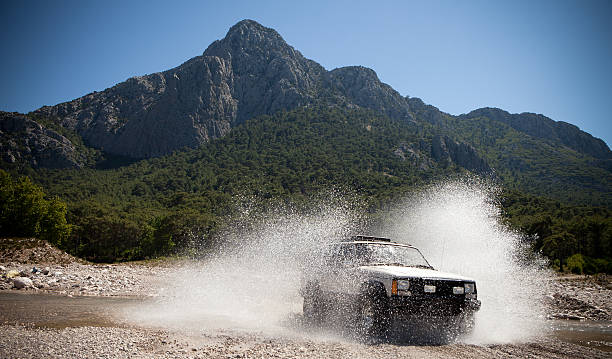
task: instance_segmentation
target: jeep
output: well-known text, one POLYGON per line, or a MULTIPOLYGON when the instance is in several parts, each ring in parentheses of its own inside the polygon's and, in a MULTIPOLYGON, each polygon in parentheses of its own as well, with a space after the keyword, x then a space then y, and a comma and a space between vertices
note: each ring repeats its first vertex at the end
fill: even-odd
POLYGON ((409 321, 424 320, 432 321, 456 334, 468 332, 473 327, 473 314, 480 309, 481 304, 477 297, 477 288, 474 280, 463 276, 437 271, 428 262, 417 248, 411 245, 397 243, 385 238, 366 236, 354 236, 348 241, 339 242, 329 245, 318 255, 319 263, 303 273, 300 293, 303 297, 303 315, 306 322, 319 325, 328 320, 350 321, 361 335, 371 337, 384 335, 389 329, 394 321, 409 321))

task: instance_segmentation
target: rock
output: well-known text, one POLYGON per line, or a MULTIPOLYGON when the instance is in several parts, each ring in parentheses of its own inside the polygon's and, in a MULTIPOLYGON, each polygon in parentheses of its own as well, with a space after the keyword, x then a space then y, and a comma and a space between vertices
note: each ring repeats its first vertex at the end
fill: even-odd
POLYGON ((50 270, 50 268, 49 267, 45 267, 42 271, 42 274, 47 275, 49 274, 50 270))
POLYGON ((551 317, 552 319, 571 320, 583 320, 586 318, 582 316, 581 316, 564 313, 554 313, 556 314, 552 314, 551 317))
POLYGON ((431 154, 434 159, 445 166, 452 162, 469 170, 478 173, 484 174, 492 172, 491 168, 484 159, 480 157, 474 148, 468 144, 460 142, 456 142, 447 136, 436 135, 432 141, 431 154))
POLYGON ((6 267, 2 266, 0 266, 0 272, 5 272, 6 271, 6 267))
POLYGON ((85 160, 85 155, 77 152, 75 146, 69 139, 50 129, 21 114, 4 112, 0 111, 0 148, 2 155, 0 159, 12 163, 17 162, 28 163, 35 168, 41 167, 52 168, 57 168, 82 167, 85 160))
POLYGON ((496 108, 487 108, 489 107, 475 110, 467 114, 459 117, 467 118, 486 117, 490 119, 504 123, 517 130, 527 134, 536 138, 561 141, 564 145, 577 151, 594 157, 600 159, 612 159, 612 153, 604 141, 600 139, 596 138, 573 125, 562 121, 555 121, 543 115, 531 113, 511 114, 506 111, 496 108))
POLYGON ((6 275, 6 278, 10 279, 12 278, 19 277, 20 275, 19 271, 15 270, 9 270, 6 275))
POLYGON ((19 289, 33 287, 33 283, 31 279, 26 277, 16 277, 12 280, 14 288, 19 289))

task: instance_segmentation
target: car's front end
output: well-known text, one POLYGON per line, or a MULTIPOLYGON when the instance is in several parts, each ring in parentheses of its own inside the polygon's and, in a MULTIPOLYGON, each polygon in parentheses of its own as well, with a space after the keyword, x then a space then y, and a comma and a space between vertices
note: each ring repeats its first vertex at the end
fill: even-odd
POLYGON ((476 282, 470 278, 442 272, 429 268, 418 268, 389 265, 378 265, 376 266, 363 266, 359 269, 365 277, 378 278, 385 286, 390 308, 396 315, 405 316, 455 316, 465 312, 474 312, 480 309, 481 303, 478 299, 476 282))

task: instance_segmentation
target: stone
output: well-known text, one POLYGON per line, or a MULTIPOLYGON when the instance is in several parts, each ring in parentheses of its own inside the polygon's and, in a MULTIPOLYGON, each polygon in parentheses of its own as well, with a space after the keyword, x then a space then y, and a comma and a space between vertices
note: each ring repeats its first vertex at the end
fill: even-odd
POLYGON ((447 166, 449 163, 453 162, 473 172, 484 174, 491 173, 492 169, 484 159, 480 157, 476 151, 471 145, 461 142, 456 142, 447 136, 437 135, 432 139, 431 155, 436 161, 440 162, 443 166, 447 166))
POLYGON ((26 277, 16 277, 12 280, 14 288, 19 289, 33 287, 33 283, 31 279, 26 277))

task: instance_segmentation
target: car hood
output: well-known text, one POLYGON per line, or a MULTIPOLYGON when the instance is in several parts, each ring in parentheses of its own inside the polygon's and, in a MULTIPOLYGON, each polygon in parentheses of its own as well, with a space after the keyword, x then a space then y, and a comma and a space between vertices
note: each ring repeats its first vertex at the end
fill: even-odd
POLYGON ((374 266, 362 266, 358 268, 362 271, 396 278, 417 278, 445 280, 475 281, 471 278, 450 273, 443 272, 432 269, 387 265, 376 265, 374 266))

